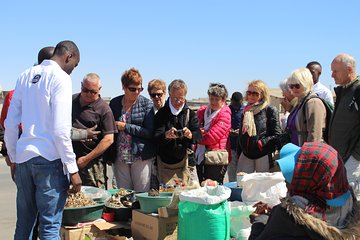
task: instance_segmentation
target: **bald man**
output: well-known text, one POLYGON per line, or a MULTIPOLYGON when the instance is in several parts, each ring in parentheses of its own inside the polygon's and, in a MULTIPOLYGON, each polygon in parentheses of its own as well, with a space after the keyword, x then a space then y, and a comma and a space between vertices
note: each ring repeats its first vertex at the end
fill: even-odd
POLYGON ((102 154, 110 147, 114 140, 114 133, 117 133, 114 117, 109 106, 100 96, 101 84, 100 77, 95 73, 88 73, 83 79, 81 85, 81 92, 73 95, 72 108, 72 127, 79 129, 85 129, 93 126, 97 126, 96 130, 101 132, 98 137, 98 138, 91 141, 73 141, 73 148, 76 155, 78 166, 80 170, 80 174, 83 184, 87 186, 93 186, 101 188, 107 188, 106 183, 106 165, 102 158, 102 154))
POLYGON ((329 144, 336 149, 344 161, 347 172, 347 176, 349 183, 353 186, 354 192, 359 202, 360 198, 360 117, 360 78, 356 76, 356 62, 354 57, 348 54, 338 54, 331 63, 332 76, 338 86, 335 88, 336 98, 336 102, 333 115, 329 127, 329 144))

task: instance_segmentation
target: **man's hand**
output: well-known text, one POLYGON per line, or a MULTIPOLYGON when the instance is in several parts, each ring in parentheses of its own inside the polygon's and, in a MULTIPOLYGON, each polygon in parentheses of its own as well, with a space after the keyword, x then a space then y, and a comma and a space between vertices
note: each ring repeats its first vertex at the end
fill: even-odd
POLYGON ((102 132, 100 131, 95 131, 97 127, 97 125, 93 126, 92 128, 88 128, 86 129, 87 133, 87 138, 90 139, 95 139, 97 138, 97 134, 98 135, 102 132))
POLYGON ((168 139, 175 139, 179 137, 176 135, 176 133, 177 129, 173 127, 172 128, 165 132, 165 138, 168 139))
POLYGON ((187 139, 192 139, 192 134, 191 130, 186 127, 183 128, 184 133, 184 137, 189 138, 187 139))
POLYGON ((14 163, 10 163, 11 177, 14 182, 15 182, 15 176, 16 164, 14 163))
POLYGON ((79 157, 77 160, 77 164, 80 169, 84 168, 89 162, 86 157, 87 156, 81 156, 83 157, 79 157))
POLYGON ((9 156, 5 156, 5 160, 8 167, 9 166, 10 167, 12 163, 11 162, 9 156))
POLYGON ((70 175, 70 179, 72 186, 69 190, 69 193, 75 193, 80 191, 81 189, 82 182, 80 176, 78 172, 71 174, 70 175))

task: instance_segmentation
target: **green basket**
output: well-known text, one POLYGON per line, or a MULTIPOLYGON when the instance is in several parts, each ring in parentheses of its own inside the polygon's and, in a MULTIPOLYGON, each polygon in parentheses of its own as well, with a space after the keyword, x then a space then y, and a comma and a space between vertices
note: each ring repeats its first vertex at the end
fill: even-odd
POLYGON ((65 225, 75 225, 79 223, 94 221, 95 220, 101 218, 104 206, 104 202, 102 202, 95 205, 91 206, 72 208, 65 208, 63 212, 62 224, 65 225))
POLYGON ((107 191, 112 195, 113 195, 118 192, 119 189, 108 189, 107 191))
POLYGON ((161 192, 159 196, 148 196, 147 192, 143 193, 134 194, 139 201, 141 211, 147 213, 157 213, 158 208, 163 207, 164 207, 170 204, 172 196, 172 192, 161 192))

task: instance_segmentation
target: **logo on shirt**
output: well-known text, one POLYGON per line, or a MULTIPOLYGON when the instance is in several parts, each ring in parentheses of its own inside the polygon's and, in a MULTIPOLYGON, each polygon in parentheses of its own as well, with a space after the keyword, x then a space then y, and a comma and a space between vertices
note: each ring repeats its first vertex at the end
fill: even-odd
POLYGON ((38 82, 40 80, 41 76, 42 75, 38 74, 34 76, 32 80, 33 85, 34 84, 38 82))

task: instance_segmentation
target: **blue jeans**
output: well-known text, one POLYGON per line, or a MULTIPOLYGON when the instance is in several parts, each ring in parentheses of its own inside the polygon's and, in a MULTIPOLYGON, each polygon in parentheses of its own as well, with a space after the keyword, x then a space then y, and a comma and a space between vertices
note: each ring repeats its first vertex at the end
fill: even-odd
POLYGON ((61 160, 49 161, 42 157, 38 156, 33 158, 26 162, 16 165, 15 178, 17 189, 17 220, 14 240, 32 240, 32 230, 36 221, 37 214, 39 216, 39 235, 40 239, 59 239, 59 233, 62 219, 62 215, 69 187, 69 182, 67 177, 63 172, 63 166, 61 160))

